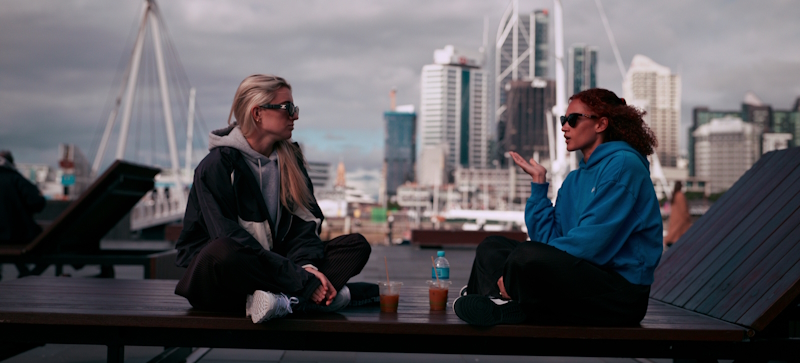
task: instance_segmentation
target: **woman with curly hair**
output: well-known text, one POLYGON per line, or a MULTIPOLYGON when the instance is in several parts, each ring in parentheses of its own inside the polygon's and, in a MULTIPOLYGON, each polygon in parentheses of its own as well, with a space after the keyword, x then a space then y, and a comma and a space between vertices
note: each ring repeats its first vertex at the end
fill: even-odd
POLYGON ((489 237, 479 245, 468 284, 454 303, 454 310, 461 319, 476 325, 512 324, 526 322, 592 325, 634 325, 639 323, 646 313, 650 289, 661 254, 662 224, 659 206, 651 180, 646 156, 653 153, 658 141, 643 120, 645 112, 629 106, 612 92, 604 89, 590 89, 571 96, 566 116, 560 117, 568 151, 581 151, 583 155, 579 168, 568 175, 558 193, 555 207, 547 197, 546 169, 533 160, 526 161, 518 154, 511 152, 514 162, 532 177, 531 195, 526 204, 525 217, 530 242, 520 242, 500 237, 489 237))

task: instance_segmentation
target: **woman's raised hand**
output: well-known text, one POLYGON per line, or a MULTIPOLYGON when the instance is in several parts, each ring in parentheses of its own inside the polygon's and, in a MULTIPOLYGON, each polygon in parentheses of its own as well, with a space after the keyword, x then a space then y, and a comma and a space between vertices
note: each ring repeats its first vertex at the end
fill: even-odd
POLYGON ((530 175, 535 183, 546 183, 546 174, 547 170, 533 159, 528 160, 530 161, 525 161, 523 157, 515 152, 511 151, 509 153, 512 157, 515 163, 516 164, 523 169, 526 173, 530 175))

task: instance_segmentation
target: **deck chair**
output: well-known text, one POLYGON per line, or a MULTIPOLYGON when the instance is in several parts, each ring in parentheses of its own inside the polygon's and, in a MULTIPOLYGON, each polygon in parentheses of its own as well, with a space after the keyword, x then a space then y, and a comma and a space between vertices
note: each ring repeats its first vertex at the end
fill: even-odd
POLYGON ((144 195, 154 187, 154 176, 161 171, 155 168, 135 164, 118 159, 76 200, 69 205, 45 230, 32 241, 26 244, 10 245, 0 245, 0 263, 14 263, 22 276, 40 274, 51 265, 57 265, 57 274, 63 264, 77 265, 92 264, 110 265, 117 264, 140 264, 136 260, 143 255, 149 255, 156 251, 105 251, 100 249, 100 241, 132 208, 144 195), (28 268, 32 263, 34 268, 28 268))

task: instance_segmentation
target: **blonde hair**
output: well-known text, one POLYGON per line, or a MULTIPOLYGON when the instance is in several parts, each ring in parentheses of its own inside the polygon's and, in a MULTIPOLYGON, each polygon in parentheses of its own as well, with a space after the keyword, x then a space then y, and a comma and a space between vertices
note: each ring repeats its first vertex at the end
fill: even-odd
MULTIPOLYGON (((252 108, 271 102, 275 97, 275 92, 282 88, 287 88, 291 91, 291 85, 283 78, 272 75, 255 74, 247 77, 241 82, 235 94, 228 120, 228 125, 235 118, 238 126, 245 137, 251 134, 256 128, 251 112, 252 108)), ((280 179, 280 201, 283 206, 293 212, 298 205, 310 210, 310 206, 313 199, 305 177, 301 170, 299 162, 306 164, 300 149, 291 140, 282 140, 273 145, 279 157, 280 179)))

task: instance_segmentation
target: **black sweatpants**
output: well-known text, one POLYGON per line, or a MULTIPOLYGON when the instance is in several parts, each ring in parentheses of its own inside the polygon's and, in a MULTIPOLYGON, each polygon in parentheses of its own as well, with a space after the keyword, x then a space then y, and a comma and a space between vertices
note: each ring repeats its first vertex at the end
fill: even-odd
POLYGON ((520 303, 530 322, 553 324, 593 325, 636 325, 643 319, 647 309, 650 286, 632 284, 616 272, 602 268, 548 245, 536 242, 520 242, 498 236, 490 236, 478 246, 467 288, 467 293, 496 297, 500 296, 497 281, 502 275, 505 289, 511 298, 520 303))
MULTIPOLYGON (((266 272, 263 264, 265 260, 259 256, 261 252, 241 245, 229 238, 219 238, 206 245, 192 261, 176 288, 175 293, 186 298, 193 307, 205 310, 244 311, 246 296, 257 290, 262 290, 277 293, 291 293, 277 283, 277 279, 266 272)), ((361 234, 351 234, 338 237, 324 243, 324 259, 318 268, 328 279, 337 291, 341 290, 350 278, 360 273, 369 258, 371 247, 361 234)), ((319 285, 319 280, 313 277, 314 284, 309 284, 305 292, 309 296, 319 285)))

